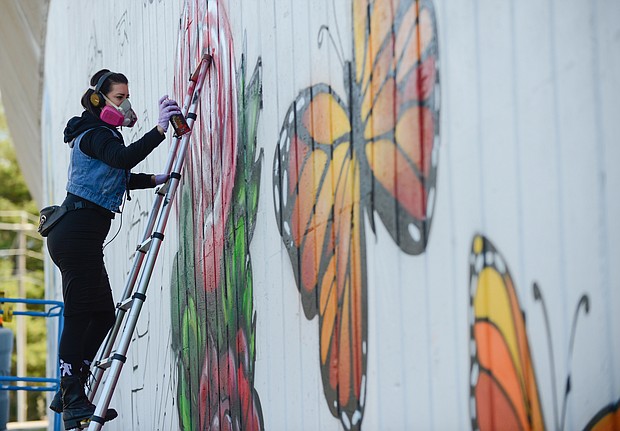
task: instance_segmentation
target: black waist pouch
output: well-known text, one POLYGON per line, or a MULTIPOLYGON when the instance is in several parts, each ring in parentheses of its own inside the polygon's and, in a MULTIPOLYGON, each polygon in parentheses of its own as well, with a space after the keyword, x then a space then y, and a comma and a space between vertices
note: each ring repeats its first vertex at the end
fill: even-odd
POLYGON ((91 203, 83 201, 78 201, 68 205, 57 206, 59 205, 54 205, 46 207, 40 210, 40 214, 38 231, 42 237, 47 237, 52 228, 62 219, 62 217, 69 211, 85 208, 97 208, 97 206, 91 203))
POLYGON ((52 228, 55 226, 68 211, 68 207, 64 206, 53 205, 44 208, 40 210, 40 214, 38 231, 43 237, 47 237, 52 228))

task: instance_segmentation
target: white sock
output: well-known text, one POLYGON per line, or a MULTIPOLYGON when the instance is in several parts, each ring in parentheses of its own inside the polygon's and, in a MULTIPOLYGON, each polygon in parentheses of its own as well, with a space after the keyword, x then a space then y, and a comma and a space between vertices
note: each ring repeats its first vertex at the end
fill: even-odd
POLYGON ((60 360, 60 371, 61 377, 67 376, 71 376, 73 375, 72 371, 72 367, 71 363, 66 362, 61 359, 60 360))

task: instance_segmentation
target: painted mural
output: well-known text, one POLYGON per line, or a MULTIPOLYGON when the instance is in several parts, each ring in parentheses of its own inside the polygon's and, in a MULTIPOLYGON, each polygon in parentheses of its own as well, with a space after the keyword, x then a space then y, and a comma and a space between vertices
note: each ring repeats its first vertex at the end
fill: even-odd
POLYGON ((225 8, 218 2, 188 1, 185 5, 180 31, 179 64, 176 75, 176 95, 184 94, 187 80, 205 50, 214 57, 202 95, 201 106, 193 135, 187 168, 184 172, 179 207, 179 246, 172 275, 172 314, 173 348, 177 355, 177 390, 180 427, 185 430, 223 429, 236 430, 260 430, 264 428, 260 400, 254 386, 255 342, 256 315, 253 304, 253 279, 249 247, 255 226, 263 151, 256 153, 256 128, 262 104, 260 58, 247 82, 245 54, 241 56, 239 69, 235 71, 233 42, 225 8))
MULTIPOLYGON (((66 120, 79 111, 79 99, 93 73, 104 67, 127 74, 138 124, 121 131, 128 145, 157 124, 157 99, 165 92, 180 98, 186 94, 187 79, 206 49, 213 57, 182 179, 142 311, 112 403, 120 415, 105 428, 153 430, 255 429, 282 430, 436 430, 491 429, 620 430, 620 265, 619 144, 620 80, 616 78, 620 57, 620 2, 543 2, 533 10, 532 2, 409 0, 175 0, 108 2, 49 1, 39 82, 23 88, 42 88, 41 118, 34 106, 17 126, 40 127, 45 200, 40 206, 62 202, 69 158, 59 142, 66 120), (270 160, 264 169, 261 148, 270 160)), ((153 190, 135 190, 121 217, 115 218, 105 255, 115 298, 120 294, 153 204, 153 190)), ((171 137, 165 140, 134 171, 159 173, 165 164, 171 137)), ((61 277, 49 260, 46 270, 46 297, 60 299, 61 277)), ((50 355, 48 366, 55 371, 57 361, 50 355)), ((50 339, 49 352, 58 350, 50 339)))
POLYGON ((343 64, 343 77, 347 94, 339 96, 329 84, 318 83, 302 90, 290 106, 283 121, 274 159, 274 204, 279 231, 288 252, 306 316, 309 320, 319 315, 319 357, 325 397, 332 415, 339 418, 345 429, 360 429, 363 419, 366 388, 367 318, 366 216, 374 233, 377 214, 399 248, 405 253, 415 255, 424 252, 429 239, 435 197, 439 142, 439 65, 436 21, 433 3, 428 0, 376 1, 352 1, 352 60, 343 64))
MULTIPOLYGON (((471 329, 470 406, 472 430, 516 429, 525 430, 545 430, 548 423, 541 405, 538 383, 530 350, 530 345, 525 323, 525 314, 520 305, 516 289, 506 261, 490 240, 478 234, 473 240, 470 258, 471 329)), ((615 430, 620 422, 619 401, 602 408, 583 429, 589 430, 615 430)), ((567 402, 571 387, 569 374, 566 379, 565 391, 560 402, 553 396, 552 429, 564 430, 567 402)), ((570 347, 574 347, 575 330, 579 316, 590 312, 590 299, 584 294, 576 306, 570 339, 570 347)), ((533 296, 541 305, 547 322, 546 307, 541 289, 533 283, 533 296)), ((552 369, 551 378, 555 376, 553 357, 550 353, 552 369)), ((568 351, 569 361, 573 351, 568 351)), ((548 387, 556 388, 555 382, 548 387)), ((547 326, 547 336, 551 335, 547 326)))

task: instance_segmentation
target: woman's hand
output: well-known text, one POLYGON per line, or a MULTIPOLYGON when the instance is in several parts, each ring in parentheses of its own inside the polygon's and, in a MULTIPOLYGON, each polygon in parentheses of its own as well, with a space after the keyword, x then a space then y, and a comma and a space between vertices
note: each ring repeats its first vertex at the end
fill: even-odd
POLYGON ((163 184, 169 179, 169 175, 167 174, 157 174, 151 176, 151 182, 153 186, 157 186, 163 184))
POLYGON ((177 114, 181 114, 181 111, 176 101, 168 98, 168 95, 165 95, 160 98, 159 103, 159 117, 157 127, 160 133, 163 134, 168 130, 169 122, 171 116, 177 114))

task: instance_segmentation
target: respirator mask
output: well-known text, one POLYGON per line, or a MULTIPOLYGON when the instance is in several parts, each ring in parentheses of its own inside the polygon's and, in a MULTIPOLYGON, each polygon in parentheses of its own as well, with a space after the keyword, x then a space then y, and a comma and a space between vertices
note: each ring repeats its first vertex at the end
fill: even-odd
POLYGON ((97 108, 101 108, 100 119, 108 124, 117 127, 119 126, 130 127, 134 126, 137 120, 137 114, 134 112, 128 99, 126 99, 118 106, 108 98, 101 92, 101 88, 105 81, 114 72, 107 72, 102 76, 101 76, 93 89, 94 90, 90 96, 90 101, 93 106, 97 108), (109 102, 112 106, 105 104, 104 100, 109 102))
POLYGON ((137 116, 133 110, 130 101, 126 99, 118 106, 104 95, 103 94, 104 99, 109 102, 112 106, 106 105, 102 110, 100 116, 101 120, 113 126, 133 127, 137 120, 137 116))

